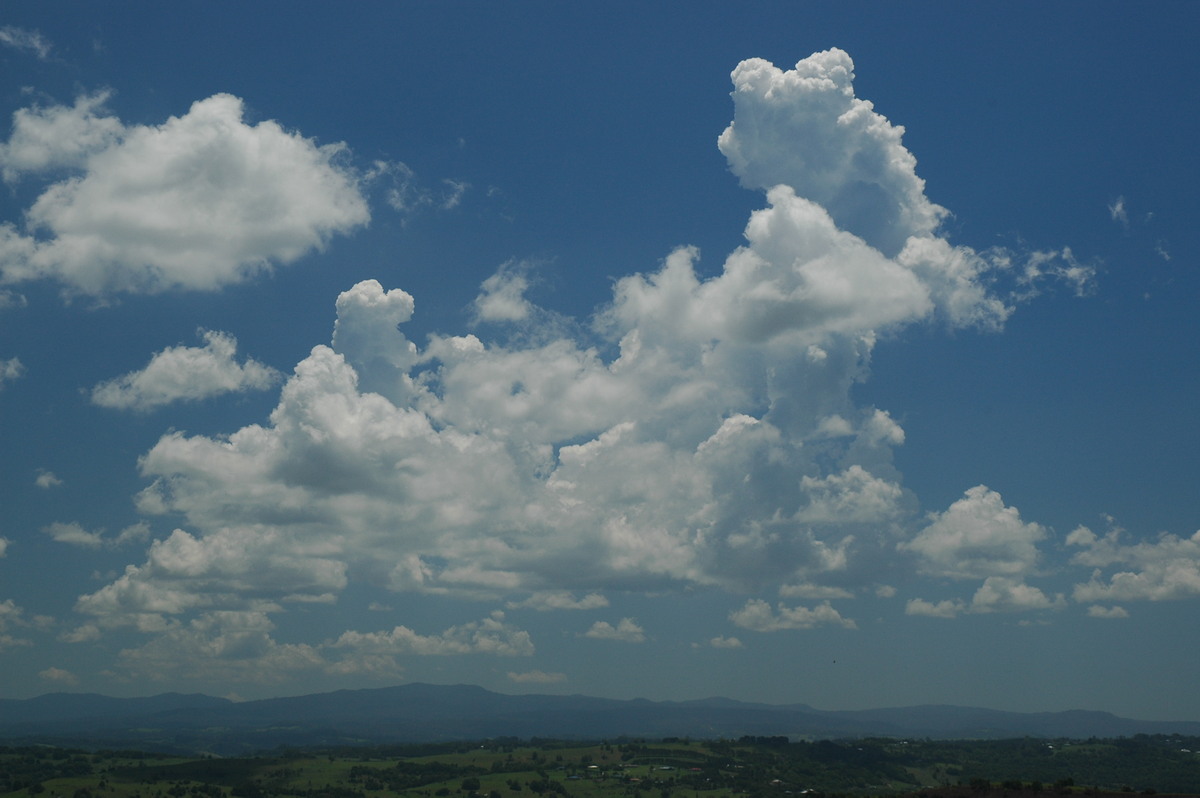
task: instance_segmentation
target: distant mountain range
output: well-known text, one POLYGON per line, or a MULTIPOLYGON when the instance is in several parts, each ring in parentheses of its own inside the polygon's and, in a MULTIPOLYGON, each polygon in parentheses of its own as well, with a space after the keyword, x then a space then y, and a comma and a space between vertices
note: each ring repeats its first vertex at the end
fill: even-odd
POLYGON ((946 739, 1023 737, 1074 738, 1131 736, 1144 733, 1200 736, 1200 723, 1136 721, 1094 711, 1023 713, 939 705, 856 711, 822 711, 803 704, 769 705, 716 698, 683 702, 605 699, 575 695, 504 695, 473 686, 408 685, 241 702, 195 694, 166 694, 145 698, 115 698, 92 694, 55 693, 24 700, 0 700, 0 743, 53 742, 64 745, 141 748, 186 753, 240 754, 286 746, 360 745, 482 739, 495 737, 585 739, 688 737, 734 739, 746 735, 828 739, 876 736, 946 739))

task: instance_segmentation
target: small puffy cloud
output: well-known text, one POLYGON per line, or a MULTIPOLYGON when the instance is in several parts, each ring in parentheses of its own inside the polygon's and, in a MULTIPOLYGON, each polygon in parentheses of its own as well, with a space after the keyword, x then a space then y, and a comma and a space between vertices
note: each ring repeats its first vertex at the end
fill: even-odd
POLYGON ((783 630, 808 629, 823 625, 839 625, 848 629, 858 628, 852 619, 844 617, 826 601, 812 609, 801 606, 789 607, 781 603, 777 605, 777 613, 767 602, 757 599, 750 599, 742 608, 731 613, 729 617, 735 625, 757 632, 771 632, 783 630))
POLYGON ((344 632, 331 647, 350 651, 356 654, 440 656, 478 653, 505 656, 531 656, 535 651, 528 632, 516 628, 505 622, 504 613, 497 611, 482 620, 450 627, 440 634, 422 635, 405 626, 398 626, 388 632, 363 633, 354 631, 344 632))
POLYGON ((37 477, 35 479, 36 486, 43 489, 48 489, 61 486, 65 483, 51 471, 43 469, 38 469, 37 477))
POLYGON ((10 283, 38 279, 57 280, 66 295, 102 296, 118 292, 155 293, 170 290, 212 290, 244 281, 275 264, 287 264, 312 251, 324 248, 334 234, 348 232, 367 223, 370 216, 355 173, 339 162, 344 145, 319 145, 270 121, 247 125, 241 99, 224 93, 196 102, 187 113, 157 126, 127 125, 98 113, 104 94, 80 98, 73 108, 56 107, 19 112, 13 135, 4 146, 5 175, 55 167, 74 166, 80 174, 47 187, 26 213, 27 234, 8 224, 0 226, 0 280, 10 283))
POLYGON ((6 555, 7 548, 10 542, 10 541, 5 538, 0 537, 0 559, 6 555))
POLYGON ((898 485, 873 476, 859 465, 852 465, 846 471, 821 478, 801 477, 801 489, 809 498, 809 503, 797 515, 798 519, 808 522, 840 522, 883 523, 899 514, 901 510, 899 502, 903 493, 898 485))
POLYGON ((1149 600, 1153 601, 1179 599, 1200 595, 1200 531, 1185 539, 1165 532, 1156 539, 1127 544, 1122 540, 1123 530, 1116 527, 1101 537, 1085 527, 1079 527, 1068 536, 1067 543, 1080 549, 1071 559, 1074 564, 1094 567, 1090 581, 1074 585, 1073 598, 1080 603, 1149 600), (1104 574, 1105 569, 1112 569, 1112 573, 1104 574))
POLYGON ((60 635, 58 638, 64 642, 75 643, 93 642, 102 638, 102 633, 98 626, 94 624, 83 624, 60 635))
POLYGON ((932 574, 960 579, 1019 575, 1031 570, 1038 558, 1037 543, 1047 536, 1044 528, 1033 522, 1023 523, 1016 508, 1005 506, 1000 494, 981 485, 969 490, 943 513, 932 514, 928 525, 913 538, 900 546, 921 556, 921 569, 932 574))
POLYGON ((742 643, 737 637, 731 637, 718 636, 710 639, 707 644, 711 647, 721 649, 738 649, 743 647, 742 643))
POLYGON ((592 626, 583 636, 596 639, 612 640, 631 643, 642 643, 646 639, 644 629, 631 618, 622 618, 616 626, 604 621, 597 621, 592 626))
POLYGON ((562 610, 586 610, 603 608, 609 606, 609 600, 600 593, 590 593, 580 598, 576 598, 574 594, 567 591, 544 591, 533 594, 527 598, 520 601, 507 602, 507 608, 512 609, 531 608, 539 611, 562 610))
POLYGON ((274 626, 265 613, 257 611, 219 611, 202 614, 188 623, 171 626, 142 646, 122 650, 119 654, 120 666, 130 675, 150 681, 169 681, 181 678, 216 683, 233 681, 269 684, 279 683, 297 673, 325 670, 328 663, 312 645, 281 643, 273 639, 270 633, 274 626))
POLYGON ((90 548, 99 548, 102 544, 102 534, 98 532, 89 532, 76 522, 67 523, 55 522, 43 528, 43 532, 58 542, 90 548))
POLYGON ((101 627, 131 626, 144 630, 160 630, 176 626, 175 616, 194 610, 261 611, 264 606, 277 610, 282 602, 309 602, 326 600, 346 586, 345 565, 332 557, 334 543, 296 545, 278 531, 243 527, 226 529, 202 541, 179 528, 165 539, 152 541, 144 564, 127 566, 122 576, 97 591, 80 597, 75 604, 78 612, 94 617, 101 627))
POLYGON ((905 441, 905 433, 903 429, 891 416, 886 410, 874 409, 867 420, 861 433, 871 444, 878 444, 882 443, 892 446, 901 446, 905 441))
POLYGON ((225 393, 267 389, 278 382, 281 376, 276 370, 251 359, 239 364, 235 359, 237 342, 233 336, 225 332, 200 330, 199 334, 206 342, 203 347, 172 346, 155 354, 145 368, 98 384, 92 389, 91 397, 93 404, 114 409, 129 409, 145 412, 176 401, 196 401, 225 393))
POLYGON ((91 532, 75 522, 66 523, 55 522, 44 527, 42 531, 57 542, 88 548, 114 547, 147 539, 150 533, 149 527, 144 523, 137 523, 124 529, 114 537, 105 537, 103 530, 91 532))
POLYGON ((1129 617, 1129 612, 1122 607, 1116 605, 1107 607, 1099 605, 1090 605, 1087 610, 1088 617, 1107 619, 1123 619, 1129 617))
POLYGON ((6 360, 0 358, 0 390, 3 390, 6 383, 14 381, 24 375, 25 369, 19 358, 14 357, 6 360))
POLYGON ((984 583, 977 591, 971 601, 970 610, 975 613, 994 612, 1015 612, 1048 609, 1061 609, 1065 604, 1065 598, 1060 595, 1050 597, 1037 588, 1011 578, 994 576, 986 579, 984 583))
POLYGON ((1015 579, 994 576, 987 578, 974 595, 969 603, 958 599, 952 599, 933 602, 918 598, 907 601, 905 611, 909 615, 944 618, 953 618, 964 613, 977 614, 999 612, 1018 612, 1053 609, 1062 609, 1067 603, 1062 595, 1048 596, 1041 590, 1015 579))
POLYGON ((502 268, 495 274, 483 282, 480 293, 472 304, 476 322, 518 322, 529 318, 534 310, 533 305, 524 296, 530 285, 526 268, 509 264, 502 268))
POLYGON ((937 602, 932 602, 918 598, 907 601, 904 612, 908 615, 942 618, 954 618, 967 608, 961 600, 944 600, 937 602))
POLYGON ((11 632, 17 628, 29 627, 30 623, 24 616, 24 610, 11 599, 0 601, 0 651, 11 647, 32 645, 28 639, 13 636, 11 632))
POLYGON ((73 673, 68 670, 62 669, 55 667, 50 667, 39 672, 38 677, 46 681, 69 686, 75 685, 79 683, 78 677, 73 673))
POLYGON ((13 114, 12 132, 8 141, 0 145, 0 172, 6 182, 14 182, 24 174, 55 170, 84 168, 89 156, 115 146, 124 134, 124 127, 118 118, 104 113, 104 106, 112 93, 102 91, 89 95, 80 95, 72 107, 57 105, 45 108, 36 106, 19 110, 13 114))
POLYGON ((568 677, 565 674, 557 672, 546 672, 538 670, 523 672, 508 672, 507 677, 510 681, 521 684, 554 684, 566 682, 568 677))
POLYGON ((40 60, 48 60, 52 51, 52 45, 41 33, 35 30, 30 30, 10 25, 0 26, 0 45, 19 50, 28 51, 40 60))

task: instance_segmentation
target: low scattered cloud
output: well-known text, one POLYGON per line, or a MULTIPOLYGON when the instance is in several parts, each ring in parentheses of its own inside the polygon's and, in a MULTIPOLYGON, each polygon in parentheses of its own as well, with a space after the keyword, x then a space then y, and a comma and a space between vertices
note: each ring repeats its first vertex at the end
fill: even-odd
POLYGON ((535 313, 535 308, 524 296, 530 285, 527 267, 522 264, 507 264, 482 283, 480 293, 473 303, 474 318, 475 322, 520 322, 529 318, 535 313))
POLYGON ((516 672, 508 672, 507 677, 510 681, 521 684, 555 684, 567 682, 567 675, 557 672, 545 672, 537 670, 518 673, 516 672))
POLYGON ((966 610, 966 604, 960 600, 954 599, 931 602, 917 597, 906 602, 905 613, 909 615, 943 618, 954 618, 966 610))
POLYGON ((131 676, 151 682, 164 682, 177 679, 219 682, 278 683, 295 674, 323 670, 327 664, 315 647, 308 644, 279 643, 270 636, 274 625, 262 611, 219 611, 202 614, 185 624, 172 624, 143 645, 121 650, 118 659, 121 668, 131 676))
POLYGON ((196 401, 226 393, 267 389, 281 380, 279 372, 252 359, 239 364, 235 360, 237 341, 232 335, 223 332, 199 330, 199 335, 206 341, 203 347, 176 346, 165 349, 155 354, 145 368, 98 384, 91 391, 92 403, 114 409, 128 409, 145 412, 176 401, 196 401))
POLYGON ((517 609, 530 608, 540 611, 561 610, 587 610, 603 608, 609 606, 609 600, 604 596, 598 593, 590 593, 580 598, 567 591, 546 591, 536 593, 521 601, 511 601, 506 604, 509 609, 517 609))
POLYGON ((958 599, 950 599, 933 602, 918 598, 912 599, 906 603, 905 612, 909 615, 943 618, 954 618, 961 614, 1025 612, 1040 610, 1059 610, 1066 606, 1066 598, 1060 594, 1049 596, 1040 589, 1016 579, 998 576, 991 576, 984 580, 969 602, 958 599))
POLYGON ((757 599, 751 599, 740 609, 730 614, 730 619, 735 625, 752 631, 763 632, 810 629, 822 625, 837 625, 849 629, 858 628, 854 620, 844 617, 826 601, 812 608, 800 606, 789 607, 781 603, 774 609, 767 602, 757 599))
POLYGON ((57 542, 87 548, 116 547, 135 542, 145 541, 151 535, 148 525, 142 522, 127 527, 113 537, 106 537, 103 530, 89 531, 76 522, 53 522, 41 530, 57 542))
POLYGON ((1068 535, 1066 542, 1077 550, 1072 559, 1073 564, 1094 568, 1090 581, 1074 585, 1073 598, 1080 603, 1148 600, 1153 601, 1180 599, 1200 595, 1200 531, 1185 539, 1165 532, 1156 539, 1127 544, 1123 540, 1124 530, 1114 527, 1101 537, 1086 527, 1079 527, 1068 535))
POLYGON ((389 632, 362 633, 345 631, 331 647, 357 653, 382 654, 392 656, 410 654, 425 656, 482 653, 506 656, 531 656, 535 651, 528 632, 514 628, 507 623, 503 612, 497 611, 483 620, 450 627, 438 635, 422 635, 404 626, 398 626, 389 632))
MULTIPOLYGON (((273 637, 275 626, 265 609, 249 610, 218 610, 204 612, 185 624, 170 623, 145 644, 120 651, 120 663, 128 672, 156 680, 181 678, 220 682, 276 683, 300 673, 363 675, 390 680, 402 676, 406 659, 413 657, 479 655, 513 657, 532 656, 535 650, 527 632, 509 625, 501 611, 479 620, 451 626, 440 633, 425 635, 401 624, 388 631, 368 632, 347 631, 335 639, 314 643, 284 643, 273 637)), ((77 636, 80 641, 90 639, 91 635, 84 630, 77 636)))
POLYGON ((1010 578, 994 576, 986 579, 972 599, 971 612, 1018 612, 1034 610, 1059 609, 1065 606, 1066 601, 1062 595, 1048 596, 1038 588, 1010 578))
POLYGON ((45 490, 48 490, 55 487, 60 487, 65 483, 51 471, 43 469, 38 469, 35 481, 36 486, 45 490))
POLYGON ((841 587, 807 584, 785 584, 779 588, 779 596, 783 598, 818 599, 846 599, 853 598, 853 592, 841 587))
POLYGON ((718 636, 710 639, 707 644, 711 647, 721 649, 738 649, 743 647, 743 643, 736 637, 731 637, 718 636))
POLYGON ((605 621, 597 621, 592 626, 583 636, 595 639, 611 640, 632 643, 643 643, 646 639, 644 629, 631 618, 622 618, 615 626, 605 621))
POLYGON ((38 675, 42 680, 62 685, 73 686, 79 683, 78 677, 71 671, 55 667, 50 667, 39 672, 38 675))
POLYGON ((14 115, 13 133, 0 151, 0 167, 6 180, 67 169, 73 176, 48 185, 27 212, 25 232, 7 223, 0 227, 0 283, 47 279, 59 282, 66 296, 194 290, 210 291, 249 279, 276 264, 289 264, 311 251, 323 249, 334 234, 347 233, 367 223, 369 214, 356 171, 343 163, 344 144, 319 145, 273 121, 246 124, 242 99, 223 93, 194 103, 187 113, 157 125, 127 125, 104 110, 108 92, 81 96, 74 105, 24 109, 14 115))
POLYGON ((25 646, 32 645, 31 641, 26 638, 14 636, 13 632, 20 628, 24 628, 30 626, 24 615, 24 610, 11 599, 0 601, 0 651, 17 646, 25 646))
POLYGON ((984 578, 994 576, 1018 576, 1031 570, 1037 562, 1039 554, 1037 544, 1046 537, 1046 530, 1038 524, 1022 522, 1018 509, 1004 505, 1001 495, 981 485, 970 489, 944 512, 932 514, 928 525, 902 547, 919 555, 921 569, 927 573, 958 579, 984 578))
POLYGON ((18 379, 24 375, 25 369, 19 358, 15 357, 5 360, 0 358, 0 390, 4 389, 6 383, 9 383, 18 379))

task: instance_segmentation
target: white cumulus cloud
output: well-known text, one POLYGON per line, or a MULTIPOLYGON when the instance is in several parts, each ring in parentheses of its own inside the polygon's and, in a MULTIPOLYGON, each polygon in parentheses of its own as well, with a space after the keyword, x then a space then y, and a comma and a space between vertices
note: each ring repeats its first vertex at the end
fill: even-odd
POLYGON ((709 644, 711 647, 721 649, 738 649, 743 647, 742 642, 736 637, 717 636, 710 639, 709 644))
POLYGON ((507 602, 510 609, 529 608, 541 611, 558 610, 586 610, 602 608, 609 606, 609 600, 600 593, 590 593, 580 598, 567 591, 542 591, 533 594, 527 598, 520 601, 507 602))
POLYGON ((945 600, 933 602, 918 598, 914 598, 906 602, 905 613, 909 615, 943 618, 953 618, 966 610, 966 605, 960 600, 945 600))
POLYGON ((644 629, 632 618, 622 618, 615 626, 605 621, 597 621, 584 633, 584 637, 633 643, 640 643, 646 640, 644 629))
POLYGON ((6 182, 13 182, 24 174, 49 170, 78 169, 85 167, 88 157, 117 145, 126 130, 118 118, 104 113, 104 105, 111 96, 111 92, 101 92, 80 95, 73 106, 30 107, 16 111, 13 116, 12 132, 7 142, 0 145, 0 172, 6 182))
POLYGON ((981 485, 970 489, 944 512, 933 514, 928 525, 903 547, 921 556, 921 568, 927 572, 953 578, 982 578, 992 576, 1016 576, 1031 570, 1039 556, 1037 545, 1046 535, 1045 529, 1034 522, 1023 522, 1017 509, 1004 505, 1001 495, 981 485))
POLYGON ((757 599, 750 599, 742 608, 731 613, 730 618, 736 626, 759 632, 771 632, 785 630, 808 629, 823 625, 838 625, 848 629, 857 628, 856 622, 843 616, 826 601, 812 608, 800 606, 790 607, 780 603, 773 609, 767 602, 757 599))
MULTIPOLYGON (((720 144, 743 183, 765 191, 764 205, 747 222, 744 241, 717 270, 698 271, 696 249, 677 248, 656 268, 622 277, 590 318, 569 323, 529 301, 527 272, 508 264, 482 285, 474 321, 520 325, 516 339, 442 333, 419 346, 403 330, 419 308, 413 295, 373 279, 356 283, 336 297, 333 339, 317 343, 286 380, 270 418, 223 435, 166 433, 139 461, 148 484, 136 499, 142 513, 178 516, 182 528, 151 544, 146 559, 77 603, 99 630, 124 625, 187 642, 221 636, 217 613, 274 613, 295 602, 331 601, 354 580, 390 590, 486 600, 511 609, 598 609, 610 590, 654 594, 687 589, 752 590, 823 601, 813 608, 751 600, 730 617, 741 628, 763 631, 856 625, 828 603, 901 578, 914 560, 927 572, 959 578, 1020 580, 1035 565, 1045 532, 981 485, 912 536, 915 499, 902 488, 891 455, 906 433, 887 411, 856 402, 854 387, 866 377, 875 342, 887 331, 930 322, 998 328, 1011 309, 988 291, 992 261, 938 237, 943 210, 928 200, 898 129, 853 95, 849 57, 831 50, 783 72, 756 60, 735 71, 735 115, 720 144)), ((525 651, 516 632, 467 627, 428 636, 401 625, 388 632, 347 631, 336 647, 344 672, 396 673, 398 653, 496 643, 495 653, 525 651)), ((978 604, 991 609, 1038 604, 1037 594, 1014 583, 993 582, 978 604)), ((267 655, 328 668, 332 650, 262 649, 267 655)), ((645 639, 635 620, 592 625, 588 636, 645 639)), ((318 162, 323 150, 276 127, 272 131, 318 162)), ((193 114, 228 114, 231 97, 193 114)), ((130 664, 161 655, 139 648, 130 664)))
POLYGON ((1165 532, 1156 539, 1127 544, 1122 541, 1123 530, 1113 529, 1101 537, 1085 527, 1079 527, 1068 536, 1067 543, 1080 549, 1071 559, 1075 564, 1094 567, 1090 581, 1074 585, 1073 598, 1081 603, 1147 600, 1155 601, 1185 598, 1200 595, 1200 531, 1185 539, 1165 532))
POLYGON ((172 346, 155 354, 145 368, 98 384, 92 389, 91 398, 94 404, 115 409, 146 411, 177 401, 195 401, 226 393, 267 389, 282 378, 277 371, 252 359, 239 364, 235 360, 237 341, 232 335, 223 332, 202 330, 198 332, 205 341, 204 347, 172 346))
POLYGON ((16 113, 13 132, 0 157, 6 180, 36 170, 73 167, 78 174, 48 186, 26 213, 26 233, 7 223, 0 227, 0 280, 7 283, 46 278, 60 282, 65 294, 101 296, 117 292, 154 293, 169 290, 211 290, 246 280, 274 264, 288 264, 310 251, 322 249, 335 233, 347 233, 369 221, 369 212, 355 173, 339 162, 342 144, 320 145, 271 121, 246 124, 242 99, 223 93, 194 103, 187 113, 158 125, 128 125, 100 113, 105 93, 81 97, 73 107, 34 108, 16 113))
POLYGON ((56 541, 85 548, 113 547, 147 539, 150 533, 149 528, 144 522, 132 525, 124 529, 115 536, 106 537, 103 530, 89 531, 76 522, 55 522, 44 527, 42 531, 56 541))
POLYGON ((25 369, 19 358, 14 357, 6 360, 0 358, 0 390, 3 390, 5 383, 16 380, 24 375, 25 369))
POLYGON ((745 186, 766 189, 781 183, 803 189, 803 195, 826 207, 840 227, 857 235, 890 257, 898 254, 909 237, 932 235, 947 211, 925 198, 923 180, 916 175, 916 160, 901 142, 903 130, 873 110, 871 102, 854 97, 854 66, 849 54, 836 48, 806 57, 787 72, 762 59, 745 60, 733 71, 735 119, 719 138, 719 147, 745 186))

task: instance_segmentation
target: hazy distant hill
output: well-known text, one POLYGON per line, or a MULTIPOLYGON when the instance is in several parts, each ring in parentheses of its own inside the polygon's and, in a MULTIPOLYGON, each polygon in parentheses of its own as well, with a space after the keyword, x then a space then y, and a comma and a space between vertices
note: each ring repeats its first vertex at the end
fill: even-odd
POLYGON ((293 746, 480 739, 500 736, 611 739, 621 737, 736 738, 745 735, 832 738, 871 736, 950 738, 1053 737, 1113 737, 1160 733, 1200 735, 1200 723, 1135 721, 1100 712, 1018 713, 949 706, 926 706, 858 711, 819 711, 805 705, 775 706, 716 698, 683 702, 625 701, 582 696, 504 695, 473 686, 406 685, 388 688, 346 691, 238 703, 202 695, 165 694, 148 698, 121 699, 89 694, 53 694, 26 700, 0 700, 0 739, 54 740, 72 744, 137 746, 145 748, 232 753, 288 745, 293 746))

